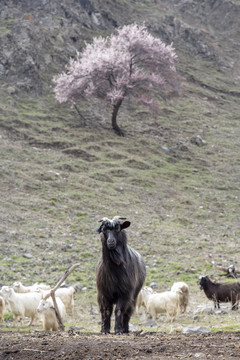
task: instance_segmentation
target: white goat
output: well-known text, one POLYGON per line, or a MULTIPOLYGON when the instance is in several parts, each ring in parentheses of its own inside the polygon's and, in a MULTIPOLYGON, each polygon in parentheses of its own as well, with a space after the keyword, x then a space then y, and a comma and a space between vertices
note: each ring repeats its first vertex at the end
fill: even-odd
POLYGON ((146 307, 146 303, 148 295, 153 293, 153 289, 151 287, 145 286, 144 286, 139 293, 136 302, 136 312, 139 313, 139 311, 142 306, 146 307))
POLYGON ((160 313, 167 313, 167 317, 170 318, 171 322, 175 319, 179 312, 179 295, 180 289, 176 292, 166 291, 166 292, 150 294, 147 297, 146 302, 147 300, 146 305, 147 310, 152 316, 153 320, 156 320, 157 315, 160 313))
MULTIPOLYGON (((68 287, 58 288, 55 292, 55 297, 59 297, 62 301, 66 308, 67 312, 72 313, 74 308, 74 300, 73 295, 75 291, 74 287, 72 286, 68 287)), ((39 289, 38 292, 41 292, 43 295, 44 298, 48 293, 49 295, 49 291, 39 289)))
POLYGON ((74 300, 73 296, 75 292, 75 290, 73 286, 69 286, 71 287, 61 288, 59 288, 56 290, 55 295, 60 298, 65 306, 67 311, 70 313, 72 313, 74 308, 74 300))
POLYGON ((40 290, 38 289, 45 290, 49 290, 50 288, 50 286, 43 283, 40 284, 36 283, 30 286, 25 286, 19 281, 17 281, 13 283, 13 288, 16 293, 25 293, 40 290))
POLYGON ((178 292, 179 296, 179 304, 181 312, 184 313, 186 312, 186 309, 189 303, 189 286, 184 282, 176 282, 172 285, 171 290, 173 292, 178 292), (177 291, 180 290, 180 292, 177 291))
MULTIPOLYGON (((45 330, 49 330, 56 331, 59 329, 59 325, 57 319, 55 309, 53 303, 52 298, 48 298, 47 300, 41 300, 38 306, 37 311, 41 314, 43 322, 43 329, 45 330)), ((66 316, 66 310, 64 305, 60 298, 56 297, 55 297, 59 312, 63 322, 66 316)))
POLYGON ((2 322, 5 308, 5 302, 3 297, 1 295, 0 298, 0 322, 2 322))
POLYGON ((4 300, 7 300, 14 317, 14 326, 19 317, 21 323, 21 327, 23 323, 23 320, 26 316, 31 318, 30 319, 29 326, 32 325, 33 321, 37 315, 37 307, 39 303, 42 298, 42 294, 37 292, 21 293, 15 293, 14 289, 8 286, 3 286, 1 290, 1 295, 3 296, 4 300))

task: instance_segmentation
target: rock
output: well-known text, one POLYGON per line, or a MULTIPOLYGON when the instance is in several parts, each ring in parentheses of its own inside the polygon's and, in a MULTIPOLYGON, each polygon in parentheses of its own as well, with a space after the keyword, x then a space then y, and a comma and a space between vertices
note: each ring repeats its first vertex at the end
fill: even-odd
POLYGON ((179 147, 180 152, 181 151, 188 152, 189 150, 189 148, 184 144, 180 144, 179 147))
POLYGON ((175 155, 178 151, 185 152, 189 152, 189 149, 187 145, 182 142, 177 142, 176 146, 170 148, 169 151, 174 154, 175 152, 175 155))
POLYGON ((154 282, 153 281, 150 285, 151 288, 156 289, 158 288, 158 284, 154 282))
POLYGON ((206 146, 206 141, 202 139, 200 135, 195 135, 197 136, 193 136, 190 141, 191 141, 191 143, 200 147, 204 146, 205 144, 206 146))
POLYGON ((194 313, 195 315, 201 313, 206 313, 210 315, 210 314, 214 314, 213 307, 212 305, 198 305, 197 310, 194 311, 194 313))
POLYGON ((220 310, 216 310, 215 313, 215 314, 219 315, 223 315, 227 314, 227 311, 226 311, 219 309, 220 310))
POLYGON ((6 88, 6 92, 10 95, 16 94, 18 91, 16 87, 14 86, 10 86, 6 88))
POLYGON ((157 327, 158 325, 154 320, 151 320, 147 321, 144 325, 144 326, 149 327, 157 327))
POLYGON ((200 358, 205 359, 205 354, 200 352, 198 353, 196 353, 192 355, 196 358, 200 358))
POLYGON ((85 330, 85 329, 81 327, 71 326, 70 325, 68 332, 69 333, 76 331, 81 331, 85 330))
POLYGON ((169 148, 165 146, 161 146, 162 150, 167 151, 169 151, 169 148))
POLYGON ((29 253, 25 253, 27 254, 23 254, 23 257, 29 259, 33 258, 33 255, 29 253))
POLYGON ((130 331, 137 331, 138 330, 138 326, 136 325, 132 325, 134 324, 129 323, 129 327, 130 331))
POLYGON ((80 293, 82 291, 83 287, 83 285, 79 284, 74 284, 73 286, 75 290, 76 293, 80 293))
POLYGON ((210 333, 211 331, 210 329, 205 327, 199 326, 187 326, 189 327, 185 327, 182 329, 182 333, 184 334, 201 333, 210 333))

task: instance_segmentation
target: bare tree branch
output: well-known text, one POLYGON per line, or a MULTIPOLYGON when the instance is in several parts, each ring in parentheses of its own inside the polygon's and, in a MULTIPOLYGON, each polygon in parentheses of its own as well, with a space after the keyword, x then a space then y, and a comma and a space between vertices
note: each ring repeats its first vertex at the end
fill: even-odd
POLYGON ((217 269, 222 271, 226 273, 219 275, 222 276, 237 278, 240 274, 240 270, 236 269, 234 265, 231 265, 227 268, 226 268, 222 266, 218 266, 216 267, 217 269))
POLYGON ((60 279, 53 289, 49 290, 51 291, 43 297, 44 300, 48 299, 51 295, 53 302, 56 315, 60 330, 64 331, 64 326, 59 311, 56 300, 55 295, 56 290, 58 289, 65 280, 76 268, 80 266, 80 264, 76 264, 74 265, 66 271, 62 278, 60 279))

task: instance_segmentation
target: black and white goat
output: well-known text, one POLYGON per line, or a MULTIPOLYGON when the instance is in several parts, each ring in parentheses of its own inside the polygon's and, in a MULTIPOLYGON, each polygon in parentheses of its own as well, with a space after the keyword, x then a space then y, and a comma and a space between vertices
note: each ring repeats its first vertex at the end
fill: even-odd
POLYGON ((101 331, 106 334, 110 332, 111 317, 114 304, 116 305, 115 310, 115 334, 129 333, 129 320, 135 308, 137 296, 141 289, 145 279, 146 271, 143 260, 139 253, 127 245, 127 237, 125 229, 130 226, 130 222, 122 218, 116 216, 111 220, 105 217, 101 221, 101 225, 97 231, 101 234, 102 248, 102 256, 96 268, 96 278, 98 294, 98 302, 101 314, 102 322, 101 331))
POLYGON ((199 286, 200 284, 200 289, 203 289, 208 299, 213 300, 214 304, 214 308, 220 308, 220 302, 231 302, 232 304, 232 310, 237 310, 238 308, 238 303, 240 300, 240 282, 216 283, 212 282, 209 278, 208 276, 201 276, 200 279, 199 286))

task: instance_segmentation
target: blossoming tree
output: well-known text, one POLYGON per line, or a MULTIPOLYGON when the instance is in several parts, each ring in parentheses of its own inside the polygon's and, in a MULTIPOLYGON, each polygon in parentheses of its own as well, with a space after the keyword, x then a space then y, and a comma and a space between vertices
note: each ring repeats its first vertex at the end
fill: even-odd
POLYGON ((71 59, 67 66, 66 71, 54 77, 53 81, 55 85, 54 89, 56 97, 59 102, 64 102, 76 104, 80 97, 87 99, 95 97, 105 101, 109 104, 112 110, 112 126, 115 132, 119 135, 124 135, 124 133, 119 127, 117 123, 117 117, 119 109, 124 99, 131 95, 143 104, 153 107, 154 101, 151 95, 153 89, 158 89, 162 91, 167 91, 170 89, 178 89, 180 82, 176 70, 175 65, 177 61, 177 56, 172 46, 164 44, 159 38, 156 38, 149 33, 145 26, 140 26, 136 24, 131 24, 117 29, 117 33, 105 38, 102 37, 94 38, 92 44, 87 44, 82 52, 77 54, 76 59, 71 59))

